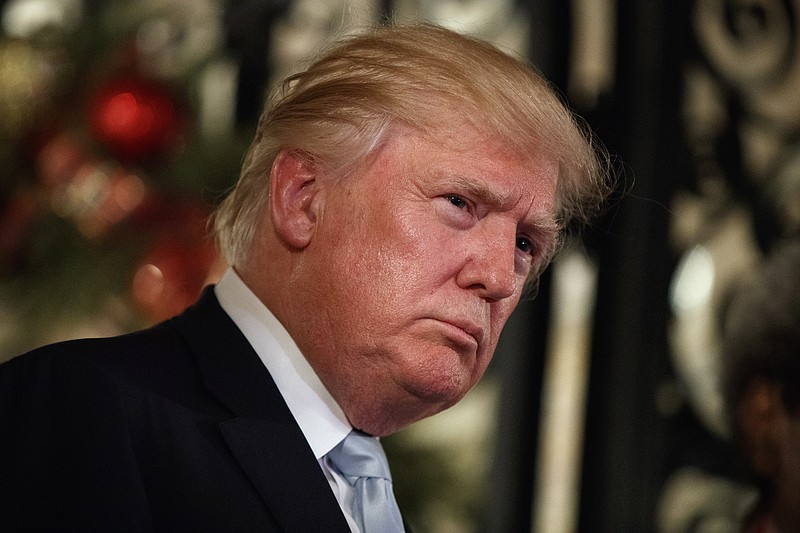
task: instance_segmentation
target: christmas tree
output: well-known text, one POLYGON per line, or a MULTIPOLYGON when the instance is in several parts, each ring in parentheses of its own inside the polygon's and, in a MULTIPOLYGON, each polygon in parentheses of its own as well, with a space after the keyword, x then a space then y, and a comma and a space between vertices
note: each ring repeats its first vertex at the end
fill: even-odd
POLYGON ((172 316, 193 302, 204 285, 214 280, 223 267, 207 228, 207 216, 236 178, 251 130, 235 123, 237 64, 227 53, 221 2, 109 1, 92 4, 63 0, 17 0, 3 5, 0 55, 0 361, 45 342, 86 335, 107 335, 126 331, 172 316))

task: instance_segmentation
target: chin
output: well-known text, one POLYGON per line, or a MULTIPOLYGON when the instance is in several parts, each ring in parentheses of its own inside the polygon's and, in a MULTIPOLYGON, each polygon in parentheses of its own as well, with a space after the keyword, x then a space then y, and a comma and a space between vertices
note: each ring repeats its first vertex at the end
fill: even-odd
POLYGON ((433 380, 428 379, 422 382, 408 383, 405 389, 408 393, 419 401, 422 405, 443 406, 438 410, 442 410, 452 406, 463 398, 470 387, 466 386, 463 381, 455 378, 449 380, 445 379, 433 380))
POLYGON ((351 387, 344 408, 349 420, 354 427, 377 436, 387 435, 396 432, 417 421, 436 414, 452 406, 462 399, 480 377, 471 363, 476 357, 462 354, 452 348, 440 346, 432 347, 428 345, 416 350, 393 354, 390 358, 394 363, 391 372, 380 374, 377 378, 352 380, 348 383, 373 383, 368 387, 351 387))
POLYGON ((457 387, 451 382, 446 385, 442 383, 418 383, 406 384, 402 392, 391 398, 385 396, 371 399, 364 398, 358 405, 352 405, 347 415, 349 420, 354 427, 375 436, 386 436, 401 430, 415 422, 434 415, 452 406, 462 399, 469 389, 462 386, 457 387))
POLYGON ((441 357, 435 352, 429 354, 424 364, 408 369, 400 385, 409 394, 422 404, 441 405, 440 410, 446 409, 461 400, 477 381, 480 376, 475 376, 472 368, 464 363, 465 358, 448 349, 441 357))

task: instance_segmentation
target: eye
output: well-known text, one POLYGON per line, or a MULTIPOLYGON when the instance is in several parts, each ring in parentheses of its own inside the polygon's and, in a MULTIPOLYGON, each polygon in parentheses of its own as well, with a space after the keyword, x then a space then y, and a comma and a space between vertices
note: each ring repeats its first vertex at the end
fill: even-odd
POLYGON ((534 244, 529 238, 522 236, 516 237, 516 247, 526 254, 533 255, 534 249, 534 244))
POLYGON ((449 202, 460 209, 465 209, 468 205, 465 199, 455 194, 449 194, 445 196, 449 202))

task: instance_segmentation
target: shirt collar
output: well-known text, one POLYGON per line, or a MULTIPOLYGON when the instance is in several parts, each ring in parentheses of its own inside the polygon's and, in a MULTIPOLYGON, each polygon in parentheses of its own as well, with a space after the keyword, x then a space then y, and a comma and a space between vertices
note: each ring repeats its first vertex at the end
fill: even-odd
POLYGON ((269 372, 315 455, 318 460, 339 443, 352 429, 343 411, 325 387, 282 324, 246 285, 232 268, 228 268, 214 289, 220 304, 250 343, 269 372))

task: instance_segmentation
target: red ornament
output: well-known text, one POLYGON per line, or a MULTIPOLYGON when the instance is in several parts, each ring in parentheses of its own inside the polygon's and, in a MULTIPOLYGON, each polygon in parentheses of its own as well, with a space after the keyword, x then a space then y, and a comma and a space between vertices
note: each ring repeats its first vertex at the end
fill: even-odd
POLYGON ((217 251, 215 244, 208 234, 206 223, 210 210, 205 204, 185 199, 152 197, 143 203, 129 222, 141 231, 155 230, 154 243, 135 271, 131 288, 132 297, 138 309, 146 319, 155 322, 169 318, 183 311, 196 300, 204 286, 217 281, 225 267, 217 251))
POLYGON ((204 286, 217 280, 220 273, 220 262, 213 242, 207 239, 193 239, 178 235, 168 235, 156 244, 135 272, 132 284, 132 295, 139 309, 148 320, 155 322, 164 320, 178 314, 194 303, 204 286))
POLYGON ((91 130, 97 139, 107 147, 115 156, 128 161, 140 161, 156 158, 164 155, 179 144, 183 135, 183 117, 176 99, 170 90, 163 84, 157 81, 140 78, 128 78, 115 81, 100 90, 92 101, 89 108, 89 122, 91 130))

